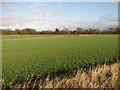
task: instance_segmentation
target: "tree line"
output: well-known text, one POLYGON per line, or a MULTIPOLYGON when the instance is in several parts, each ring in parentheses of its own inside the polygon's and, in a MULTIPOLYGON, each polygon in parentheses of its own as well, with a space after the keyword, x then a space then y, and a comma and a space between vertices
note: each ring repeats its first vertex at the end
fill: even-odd
POLYGON ((50 30, 42 31, 38 31, 34 29, 29 28, 21 29, 23 30, 17 29, 13 30, 9 29, 1 29, 0 30, 2 30, 2 35, 32 35, 47 34, 65 34, 72 35, 87 34, 120 34, 120 28, 116 27, 117 28, 108 28, 103 30, 97 29, 99 28, 95 29, 91 29, 93 28, 86 29, 78 28, 75 30, 71 30, 68 28, 63 28, 61 31, 59 28, 55 28, 55 30, 54 31, 50 30))

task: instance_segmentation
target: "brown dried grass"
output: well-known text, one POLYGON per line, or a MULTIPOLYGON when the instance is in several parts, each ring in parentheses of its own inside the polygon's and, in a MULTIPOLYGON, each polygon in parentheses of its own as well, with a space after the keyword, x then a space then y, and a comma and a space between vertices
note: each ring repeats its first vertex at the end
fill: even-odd
POLYGON ((117 61, 116 63, 109 65, 105 64, 103 65, 99 65, 96 67, 89 68, 88 70, 82 69, 77 70, 72 72, 71 74, 67 74, 71 72, 69 72, 63 75, 58 75, 60 76, 51 77, 49 74, 46 79, 41 78, 41 79, 37 77, 34 81, 33 79, 33 75, 29 76, 26 72, 25 79, 22 83, 18 83, 11 86, 9 87, 13 89, 16 88, 118 88, 119 84, 120 84, 119 82, 118 75, 119 69, 118 69, 120 64, 117 61))

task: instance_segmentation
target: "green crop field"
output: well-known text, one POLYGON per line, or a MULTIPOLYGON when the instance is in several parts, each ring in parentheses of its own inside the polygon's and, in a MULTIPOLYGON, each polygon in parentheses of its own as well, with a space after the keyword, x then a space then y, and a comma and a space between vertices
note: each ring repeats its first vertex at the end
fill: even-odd
POLYGON ((11 82, 15 79, 16 81, 20 81, 24 80, 24 77, 27 72, 30 76, 34 71, 34 78, 39 75, 39 77, 44 77, 48 75, 49 72, 50 74, 51 75, 55 74, 60 74, 66 72, 70 70, 74 70, 83 67, 87 67, 99 64, 104 64, 106 60, 107 61, 110 62, 117 59, 118 55, 118 35, 100 35, 72 36, 59 35, 59 37, 56 35, 30 35, 23 36, 18 35, 14 36, 3 36, 2 45, 2 77, 4 81, 2 85, 6 85, 11 82), (43 37, 41 38, 34 38, 36 37, 43 37))

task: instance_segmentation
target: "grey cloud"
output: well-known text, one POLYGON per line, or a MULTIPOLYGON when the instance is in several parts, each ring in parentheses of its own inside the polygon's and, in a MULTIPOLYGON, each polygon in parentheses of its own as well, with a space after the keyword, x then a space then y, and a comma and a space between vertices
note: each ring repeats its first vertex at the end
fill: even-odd
POLYGON ((118 25, 118 18, 117 17, 113 17, 113 15, 110 15, 106 16, 102 16, 99 20, 95 21, 91 21, 83 20, 82 19, 78 21, 74 22, 74 26, 78 27, 77 26, 79 27, 86 28, 102 28, 102 29, 110 27, 117 27, 118 25))

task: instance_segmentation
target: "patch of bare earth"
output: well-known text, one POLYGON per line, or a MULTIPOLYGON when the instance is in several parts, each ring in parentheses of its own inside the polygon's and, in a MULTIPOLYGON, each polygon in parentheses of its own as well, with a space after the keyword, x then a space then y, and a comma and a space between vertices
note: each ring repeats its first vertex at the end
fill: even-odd
POLYGON ((70 35, 73 36, 93 36, 89 34, 81 34, 79 35, 70 35))
POLYGON ((66 37, 64 36, 54 36, 52 37, 38 37, 26 38, 21 38, 9 39, 2 39, 5 40, 16 40, 29 39, 33 39, 46 38, 55 38, 62 37, 66 37))
POLYGON ((11 87, 9 88, 118 88, 119 81, 118 80, 118 68, 119 64, 117 61, 116 63, 109 65, 103 64, 105 65, 98 65, 97 67, 89 68, 88 70, 84 69, 80 69, 75 71, 69 72, 63 75, 57 76, 54 77, 54 78, 49 75, 46 77, 48 78, 40 79, 38 77, 35 79, 33 79, 33 75, 34 77, 33 73, 32 75, 26 74, 25 76, 25 80, 21 83, 14 84, 11 82, 9 86, 11 87))
MULTIPOLYGON (((8 39, 2 39, 6 41, 7 40, 17 40, 30 39, 34 39, 47 38, 53 38, 64 37, 68 37, 66 36, 54 36, 50 37, 37 37, 25 38, 20 38, 8 39)), ((86 35, 80 34, 82 35, 69 35, 72 36, 92 36, 90 35, 84 34, 86 35)), ((16 36, 17 36, 17 35, 16 34, 16 36)))

